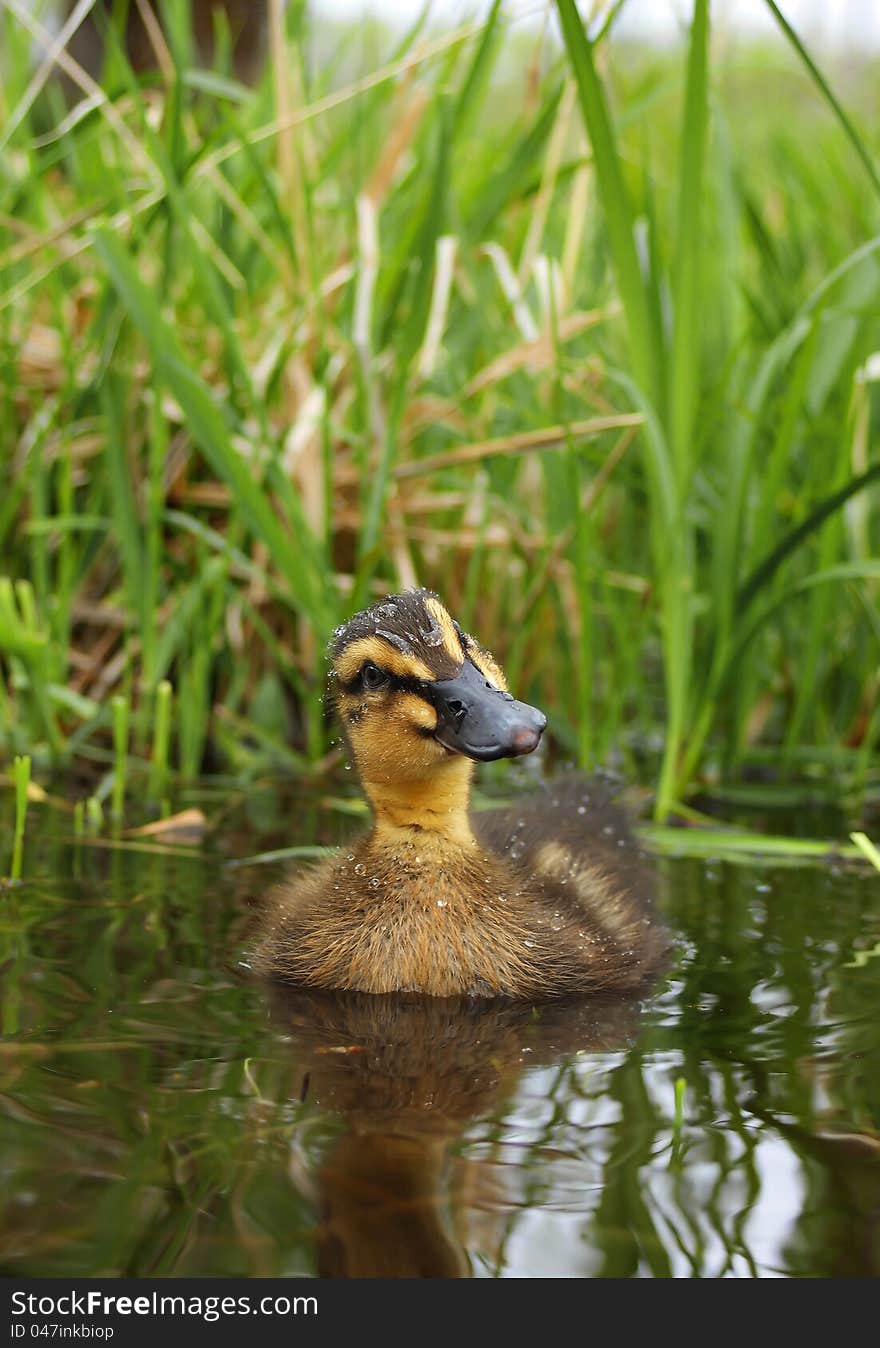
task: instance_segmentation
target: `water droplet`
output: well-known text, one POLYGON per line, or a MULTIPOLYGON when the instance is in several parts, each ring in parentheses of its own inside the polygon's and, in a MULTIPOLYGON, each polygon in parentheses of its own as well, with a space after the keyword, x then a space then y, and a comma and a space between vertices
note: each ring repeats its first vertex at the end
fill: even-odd
POLYGON ((531 949, 534 948, 536 943, 533 940, 525 939, 523 943, 526 947, 531 949))
POLYGON ((346 859, 350 862, 355 860, 354 854, 348 854, 346 859))
POLYGON ((365 874, 365 868, 364 864, 359 862, 355 865, 354 870, 356 874, 361 875, 365 874))
POLYGON ((440 908, 446 908, 448 901, 444 899, 436 899, 436 906, 440 908))
POLYGON ((374 876, 369 880, 369 886, 374 889, 379 887, 381 882, 378 878, 374 876))
POLYGON ((401 653, 406 654, 411 654, 411 647, 408 641, 403 637, 398 634, 383 628, 375 628, 376 635, 385 640, 401 653))
POLYGON ((584 815, 586 812, 586 807, 583 805, 579 805, 577 808, 577 813, 580 815, 584 815))
POLYGON ((563 922, 559 913, 554 913, 554 914, 550 921, 550 926, 553 931, 557 931, 562 930, 563 922))

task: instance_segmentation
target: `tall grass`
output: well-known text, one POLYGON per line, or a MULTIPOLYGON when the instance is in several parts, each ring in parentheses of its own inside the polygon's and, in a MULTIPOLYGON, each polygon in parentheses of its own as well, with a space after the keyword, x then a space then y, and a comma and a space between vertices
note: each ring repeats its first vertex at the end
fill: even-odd
POLYGON ((164 764, 245 774, 326 761, 322 649, 335 623, 379 592, 419 582, 433 585, 509 666, 518 691, 546 707, 562 754, 612 762, 655 782, 658 819, 706 780, 739 776, 756 761, 794 775, 809 765, 873 790, 878 726, 876 400, 880 245, 876 150, 864 132, 876 110, 876 81, 854 60, 844 83, 779 18, 781 47, 726 47, 712 35, 708 0, 696 0, 684 51, 655 55, 617 38, 614 6, 594 35, 569 0, 557 0, 562 37, 516 24, 503 6, 455 31, 328 30, 310 21, 303 4, 269 6, 270 60, 253 89, 235 80, 222 40, 213 70, 196 69, 187 48, 187 5, 176 4, 152 72, 135 76, 112 29, 100 86, 64 56, 74 99, 30 58, 46 15, 9 0, 2 13, 0 228, 0 752, 109 773, 113 758, 111 697, 130 698, 129 789, 165 790, 164 764), (153 721, 158 687, 174 687, 174 749, 153 721))
MULTIPOLYGON (((592 147, 609 248, 626 318, 631 373, 618 376, 647 418, 643 443, 662 637, 667 709, 665 747, 657 794, 657 812, 662 818, 684 792, 698 767, 723 694, 736 679, 747 679, 758 694, 751 635, 780 604, 776 576, 874 475, 856 476, 846 461, 847 441, 841 437, 826 469, 826 483, 838 488, 777 541, 778 522, 769 493, 780 489, 779 475, 794 459, 790 430, 772 457, 774 476, 765 480, 759 435, 773 435, 773 393, 784 386, 805 348, 810 354, 801 379, 830 396, 835 381, 845 369, 850 378, 867 333, 876 338, 871 312, 880 274, 872 257, 880 236, 853 251, 799 306, 764 351, 742 352, 743 334, 734 327, 713 331, 705 292, 707 242, 717 237, 705 188, 710 125, 708 69, 709 0, 695 0, 685 65, 673 253, 664 249, 648 199, 644 201, 648 265, 640 267, 635 248, 636 216, 592 43, 572 0, 558 0, 559 15, 592 147), (713 446, 702 446, 698 426, 701 382, 721 356, 729 366, 710 386, 713 399, 725 398, 731 414, 713 426, 713 446), (853 309, 847 302, 844 327, 834 305, 843 301, 847 283, 866 261, 870 266, 853 309), (765 528, 752 529, 753 511, 765 528), (706 472, 716 477, 707 495, 706 472), (826 324, 825 341, 812 340, 826 324)), ((794 32, 771 3, 772 11, 856 150, 870 190, 880 184, 869 150, 794 32)), ((798 723, 816 692, 820 642, 828 612, 821 590, 807 624, 805 677, 793 688, 790 725, 798 723)), ((792 590, 819 585, 821 580, 877 580, 878 565, 870 559, 848 563, 845 572, 821 564, 839 556, 843 538, 830 543, 828 530, 816 543, 820 559, 792 590)), ((736 752, 749 728, 742 719, 732 727, 736 752)), ((717 287, 741 283, 734 271, 715 277, 717 287)), ((730 316, 737 300, 734 294, 721 298, 722 311, 730 316)), ((790 407, 792 419, 818 409, 805 406, 790 407)))

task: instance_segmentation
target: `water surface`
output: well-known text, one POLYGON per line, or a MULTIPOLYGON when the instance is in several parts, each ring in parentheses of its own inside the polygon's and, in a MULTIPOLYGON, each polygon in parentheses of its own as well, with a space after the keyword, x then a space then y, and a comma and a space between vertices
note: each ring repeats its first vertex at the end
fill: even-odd
POLYGON ((676 958, 666 977, 639 1003, 584 1003, 541 1010, 274 993, 247 980, 240 966, 253 901, 280 873, 274 866, 229 867, 228 862, 283 842, 336 841, 353 822, 312 800, 291 802, 269 793, 206 812, 217 827, 193 854, 76 845, 66 815, 40 808, 29 816, 25 884, 0 893, 0 1273, 43 1276, 316 1275, 566 1276, 871 1276, 880 1271, 880 960, 880 881, 864 867, 765 868, 685 861, 659 863, 663 906, 676 938, 676 958))

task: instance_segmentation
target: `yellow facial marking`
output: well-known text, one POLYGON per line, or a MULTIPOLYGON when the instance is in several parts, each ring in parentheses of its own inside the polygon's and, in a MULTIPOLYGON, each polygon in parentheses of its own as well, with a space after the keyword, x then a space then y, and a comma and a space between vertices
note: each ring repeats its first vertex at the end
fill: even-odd
POLYGON ((357 742, 358 746, 369 744, 371 751, 384 757, 395 754, 399 742, 393 739, 398 730, 415 730, 432 733, 437 727, 437 713, 429 703, 415 693, 386 690, 380 692, 372 704, 368 695, 342 691, 338 701, 338 706, 353 742, 357 742))
POLYGON ((452 619, 446 609, 437 598, 431 596, 425 599, 425 606, 430 615, 435 619, 442 633, 444 648, 451 659, 459 662, 463 660, 462 645, 452 619))
POLYGON ((472 642, 468 643, 468 655, 474 665, 492 682, 503 691, 508 691, 507 681, 501 668, 495 661, 491 654, 472 642))
POLYGON ((336 674, 345 683, 352 680, 365 662, 369 661, 397 676, 429 681, 433 676, 428 666, 418 657, 402 653, 380 637, 359 638, 344 648, 335 663, 336 674))
POLYGON ((431 774, 438 763, 448 757, 447 751, 432 737, 437 724, 437 712, 423 699, 412 693, 393 691, 378 696, 372 707, 351 694, 344 694, 340 707, 349 742, 362 780, 369 783, 401 783, 422 779, 431 774), (354 715, 348 714, 347 707, 353 708, 354 715))
POLYGON ((391 705, 391 714, 396 722, 423 730, 434 731, 437 726, 437 714, 435 709, 421 697, 410 693, 396 693, 393 698, 391 705))

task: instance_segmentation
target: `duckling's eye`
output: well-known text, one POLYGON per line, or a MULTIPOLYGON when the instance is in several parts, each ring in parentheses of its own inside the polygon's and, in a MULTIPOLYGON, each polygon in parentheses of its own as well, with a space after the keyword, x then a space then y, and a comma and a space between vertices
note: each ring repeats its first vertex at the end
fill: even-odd
POLYGON ((361 682, 364 689, 368 691, 375 691, 389 683, 389 676, 387 672, 381 669, 371 661, 367 661, 362 667, 360 673, 361 682))

